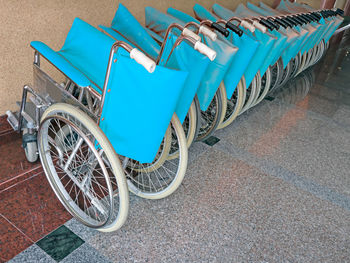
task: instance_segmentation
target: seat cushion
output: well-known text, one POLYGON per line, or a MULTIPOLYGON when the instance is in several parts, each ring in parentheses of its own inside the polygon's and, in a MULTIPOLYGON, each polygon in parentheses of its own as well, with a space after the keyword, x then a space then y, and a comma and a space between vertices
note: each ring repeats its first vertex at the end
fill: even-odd
POLYGON ((82 73, 77 69, 67 60, 64 57, 53 50, 45 44, 39 41, 32 41, 30 46, 36 50, 51 63, 56 67, 76 84, 80 86, 85 87, 91 85, 91 83, 89 79, 82 73))
POLYGON ((58 53, 66 59, 80 71, 84 74, 94 83, 101 88, 103 87, 105 77, 110 53, 112 47, 115 41, 113 39, 87 23, 76 17, 69 32, 62 48, 58 53))

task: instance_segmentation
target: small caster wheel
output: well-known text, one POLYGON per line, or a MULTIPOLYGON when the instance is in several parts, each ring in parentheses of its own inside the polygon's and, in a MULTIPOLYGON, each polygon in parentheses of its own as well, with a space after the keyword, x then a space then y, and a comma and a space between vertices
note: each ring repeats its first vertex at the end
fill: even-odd
POLYGON ((28 133, 28 129, 24 129, 22 135, 23 133, 22 139, 22 143, 25 153, 26 158, 29 162, 33 163, 37 161, 38 157, 37 140, 36 134, 35 133, 33 134, 28 133))

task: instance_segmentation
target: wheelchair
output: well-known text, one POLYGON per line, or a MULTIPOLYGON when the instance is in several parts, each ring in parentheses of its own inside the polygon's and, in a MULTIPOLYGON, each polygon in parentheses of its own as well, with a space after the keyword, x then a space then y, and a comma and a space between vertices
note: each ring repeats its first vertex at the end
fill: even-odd
MULTIPOLYGON (((215 129, 216 120, 220 118, 221 102, 221 97, 217 95, 212 104, 206 106, 212 110, 203 111, 202 102, 201 81, 207 73, 211 63, 214 59, 217 60, 217 53, 206 45, 202 43, 198 35, 176 23, 168 23, 164 29, 165 37, 161 38, 146 27, 145 29, 134 17, 125 6, 119 4, 117 11, 110 27, 100 26, 100 28, 116 39, 123 38, 138 47, 160 64, 171 68, 184 70, 190 72, 186 82, 186 86, 183 91, 182 99, 179 103, 177 110, 177 114, 184 125, 184 129, 188 135, 188 146, 189 148, 194 139, 203 140, 207 138, 215 129), (186 120, 185 115, 188 111, 188 106, 193 101, 196 115, 192 118, 190 114, 186 120), (191 133, 191 129, 187 128, 188 124, 196 131, 191 133), (173 44, 169 45, 170 41, 173 44)), ((208 92, 204 90, 204 96, 208 96, 208 92)))
MULTIPOLYGON (((227 126, 234 121, 240 111, 241 111, 246 95, 245 89, 242 81, 235 83, 236 74, 237 74, 235 64, 237 54, 241 52, 238 47, 235 46, 226 39, 230 36, 231 32, 239 37, 244 33, 236 26, 231 27, 233 31, 230 31, 220 24, 207 19, 201 19, 201 21, 173 8, 168 8, 167 13, 169 19, 180 21, 188 28, 192 28, 197 32, 206 32, 206 27, 212 28, 220 34, 216 34, 216 40, 208 34, 202 34, 204 41, 226 59, 221 58, 220 64, 226 66, 226 71, 222 71, 224 74, 221 84, 225 89, 221 92, 227 95, 222 99, 226 105, 226 112, 223 114, 217 129, 221 129, 227 126), (232 59, 228 60, 229 56, 226 51, 233 49, 231 48, 238 49, 234 54, 232 59)), ((215 85, 212 86, 215 90, 215 85)))
POLYGON ((24 85, 21 107, 18 115, 8 111, 8 120, 14 129, 23 132, 23 143, 28 161, 35 161, 38 153, 47 178, 57 197, 69 212, 82 223, 90 227, 106 232, 119 229, 126 220, 129 207, 129 190, 140 197, 152 199, 164 198, 174 192, 182 182, 186 171, 188 155, 186 138, 181 124, 175 112, 188 72, 170 69, 159 65, 140 51, 124 41, 116 41, 80 19, 76 17, 60 52, 56 52, 42 42, 35 41, 30 44, 34 51, 34 88, 24 85), (40 57, 45 58, 49 63, 67 78, 67 82, 59 84, 40 67, 40 57), (169 158, 170 153, 177 151, 177 158, 169 158), (29 92, 31 102, 26 100, 29 92))

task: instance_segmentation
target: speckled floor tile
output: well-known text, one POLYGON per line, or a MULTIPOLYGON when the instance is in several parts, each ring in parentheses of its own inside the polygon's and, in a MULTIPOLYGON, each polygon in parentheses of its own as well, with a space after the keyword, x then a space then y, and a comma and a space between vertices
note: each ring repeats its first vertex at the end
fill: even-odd
POLYGON ((13 131, 12 127, 11 127, 7 121, 7 115, 2 115, 4 116, 0 116, 0 135, 13 131))
POLYGON ((10 223, 0 214, 0 262, 5 262, 21 252, 34 243, 10 223))
POLYGON ((72 218, 72 219, 66 222, 65 225, 68 228, 77 235, 84 240, 89 240, 89 239, 99 233, 98 232, 98 231, 94 229, 88 227, 82 224, 74 218, 72 218))
POLYGON ((188 150, 188 163, 192 163, 193 162, 197 159, 204 153, 211 148, 207 145, 201 142, 194 142, 188 150))
POLYGON ((56 261, 54 260, 46 253, 40 248, 38 246, 34 244, 19 254, 8 262, 9 263, 56 263, 56 261))
POLYGON ((182 186, 170 197, 159 201, 141 200, 132 206, 128 220, 121 230, 108 234, 99 233, 87 242, 114 262, 129 262, 133 261, 150 262, 200 262, 299 262, 342 261, 350 260, 348 252, 350 248, 349 242, 350 226, 347 219, 350 215, 350 212, 333 205, 293 186, 281 180, 263 173, 257 169, 222 152, 212 150, 207 152, 195 162, 191 164, 182 186))
POLYGON ((75 250, 61 261, 59 262, 64 263, 107 263, 112 262, 103 256, 95 249, 89 245, 85 243, 75 250))
POLYGON ((21 136, 17 133, 12 132, 4 135, 0 135, 0 156, 3 158, 0 158, 0 165, 1 169, 0 178, 0 184, 1 184, 10 180, 17 176, 24 175, 28 171, 40 167, 40 161, 33 164, 28 162, 26 159, 25 154, 21 145, 22 141, 21 136))
POLYGON ((333 117, 333 119, 339 123, 348 127, 350 127, 350 106, 346 106, 342 105, 344 106, 340 107, 333 117))
POLYGON ((321 118, 315 114, 298 107, 281 103, 277 100, 269 103, 260 107, 259 112, 254 112, 245 117, 245 120, 234 126, 226 131, 219 131, 218 135, 221 139, 220 144, 230 143, 236 147, 251 153, 266 160, 274 162, 297 174, 307 177, 319 183, 343 194, 350 195, 350 177, 348 176, 350 168, 349 155, 350 157, 350 132, 346 127, 339 125, 330 118, 321 118))
POLYGON ((39 247, 55 260, 59 262, 70 254, 84 243, 84 241, 65 226, 63 225, 52 232, 40 240, 36 243, 39 247))
POLYGON ((44 174, 41 174, 26 181, 24 181, 7 190, 0 193, 0 213, 6 217, 24 233, 35 242, 58 227, 63 224, 71 218, 70 214, 65 210, 53 192, 44 174))

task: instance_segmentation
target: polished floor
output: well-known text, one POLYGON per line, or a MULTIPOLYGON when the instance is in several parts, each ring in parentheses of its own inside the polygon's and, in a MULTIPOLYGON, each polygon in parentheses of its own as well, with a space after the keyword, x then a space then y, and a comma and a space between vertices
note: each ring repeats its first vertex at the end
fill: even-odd
POLYGON ((191 148, 188 170, 182 186, 169 198, 157 201, 145 200, 132 196, 128 221, 120 231, 108 234, 91 230, 77 223, 64 209, 56 199, 47 182, 39 164, 31 165, 25 161, 19 136, 10 129, 3 118, 0 119, 0 239, 0 262, 112 262, 307 262, 350 262, 350 47, 350 30, 333 37, 328 53, 318 65, 303 73, 272 94, 260 104, 242 115, 230 126, 215 133, 209 144, 197 143, 191 148))

